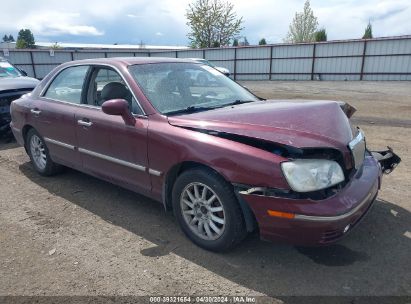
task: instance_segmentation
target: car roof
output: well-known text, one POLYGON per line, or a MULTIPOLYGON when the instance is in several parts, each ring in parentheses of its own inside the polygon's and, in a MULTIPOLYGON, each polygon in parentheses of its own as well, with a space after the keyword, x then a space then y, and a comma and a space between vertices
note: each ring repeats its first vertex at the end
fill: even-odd
POLYGON ((99 58, 79 60, 71 61, 70 64, 79 64, 83 63, 94 64, 103 63, 110 64, 114 64, 133 65, 138 64, 161 63, 193 63, 193 61, 189 59, 180 58, 158 57, 112 57, 110 58, 99 58))

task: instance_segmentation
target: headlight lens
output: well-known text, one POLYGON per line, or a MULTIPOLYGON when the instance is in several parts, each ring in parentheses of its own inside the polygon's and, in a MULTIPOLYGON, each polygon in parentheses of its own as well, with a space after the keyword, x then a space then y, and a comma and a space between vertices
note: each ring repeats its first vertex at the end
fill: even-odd
POLYGON ((337 162, 329 160, 313 159, 300 159, 302 160, 297 160, 281 163, 282 170, 290 187, 295 191, 300 192, 309 192, 324 189, 344 181, 344 174, 341 167, 337 162))

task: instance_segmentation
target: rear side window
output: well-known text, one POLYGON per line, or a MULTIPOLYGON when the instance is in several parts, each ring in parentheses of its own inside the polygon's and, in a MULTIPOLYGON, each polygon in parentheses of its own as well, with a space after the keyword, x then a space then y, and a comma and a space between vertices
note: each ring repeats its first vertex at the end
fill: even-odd
POLYGON ((48 98, 64 101, 77 104, 81 104, 81 99, 84 81, 89 67, 87 66, 77 66, 73 67, 70 67, 60 72, 54 79, 47 90, 44 96, 48 98))

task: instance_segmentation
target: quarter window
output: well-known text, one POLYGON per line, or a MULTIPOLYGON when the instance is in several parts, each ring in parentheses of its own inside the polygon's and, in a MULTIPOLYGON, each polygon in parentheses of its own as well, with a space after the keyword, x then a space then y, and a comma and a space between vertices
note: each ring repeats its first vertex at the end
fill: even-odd
POLYGON ((57 76, 52 82, 46 92, 45 97, 77 104, 81 104, 83 86, 86 75, 88 70, 88 66, 76 66, 67 68, 60 72, 57 76))

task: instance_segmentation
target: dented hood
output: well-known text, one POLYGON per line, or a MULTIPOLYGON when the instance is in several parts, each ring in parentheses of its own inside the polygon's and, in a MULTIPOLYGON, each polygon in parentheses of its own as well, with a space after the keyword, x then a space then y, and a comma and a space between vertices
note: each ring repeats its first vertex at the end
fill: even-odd
POLYGON ((299 148, 330 147, 345 151, 353 136, 349 120, 336 101, 316 101, 298 100, 294 101, 266 100, 221 108, 197 113, 172 116, 168 118, 170 124, 176 126, 195 129, 221 132, 255 138, 299 148))

